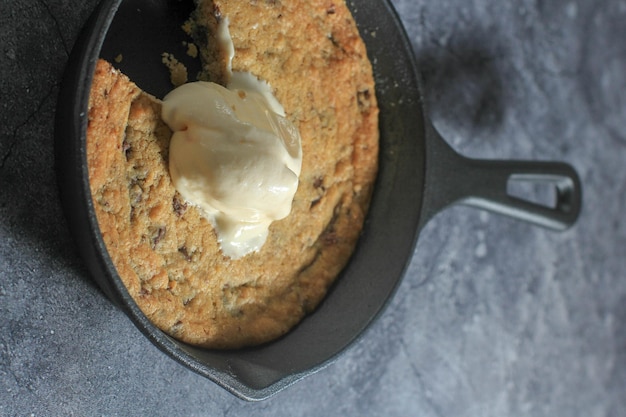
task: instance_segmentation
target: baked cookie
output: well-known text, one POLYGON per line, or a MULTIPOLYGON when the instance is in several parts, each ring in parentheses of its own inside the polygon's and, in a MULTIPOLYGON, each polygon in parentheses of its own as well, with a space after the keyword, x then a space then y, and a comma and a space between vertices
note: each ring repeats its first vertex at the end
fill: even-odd
POLYGON ((213 227, 196 208, 183 200, 172 184, 168 171, 168 148, 172 132, 160 118, 161 102, 138 89, 129 79, 104 61, 98 61, 90 96, 87 141, 87 156, 94 207, 107 250, 131 296, 150 320, 168 334, 187 343, 210 348, 235 348, 263 343, 283 335, 309 313, 314 310, 349 259, 360 234, 376 176, 378 152, 378 114, 372 72, 365 48, 348 8, 340 1, 201 1, 188 26, 205 62, 202 79, 224 83, 226 58, 213 46, 216 24, 226 16, 236 52, 232 70, 250 72, 269 83, 289 119, 301 132, 303 159, 301 175, 290 216, 272 223, 266 243, 259 251, 234 260, 222 255, 213 227))

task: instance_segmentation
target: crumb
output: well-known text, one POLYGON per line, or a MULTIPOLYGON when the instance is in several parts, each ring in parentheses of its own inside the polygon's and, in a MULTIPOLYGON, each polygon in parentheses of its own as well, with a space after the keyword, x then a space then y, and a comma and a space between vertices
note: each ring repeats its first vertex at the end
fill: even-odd
POLYGON ((123 55, 121 53, 117 55, 114 59, 115 62, 119 64, 120 63, 121 63, 123 59, 123 55))
POLYGON ((192 22, 189 20, 187 20, 181 27, 183 31, 189 35, 191 35, 192 31, 192 22))
POLYGON ((187 52, 186 50, 187 55, 193 58, 197 58, 198 56, 198 49, 196 45, 194 43, 190 42, 183 42, 183 45, 187 47, 187 52))
POLYGON ((186 67, 180 62, 171 54, 163 52, 162 57, 162 63, 166 65, 170 72, 170 78, 173 85, 177 87, 187 82, 188 78, 187 71, 186 67))

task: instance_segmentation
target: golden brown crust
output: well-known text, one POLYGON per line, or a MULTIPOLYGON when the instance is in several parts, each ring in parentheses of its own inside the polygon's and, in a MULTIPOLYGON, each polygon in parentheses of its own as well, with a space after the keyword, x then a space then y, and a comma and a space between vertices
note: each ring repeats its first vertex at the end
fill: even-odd
POLYGON ((289 117, 300 130, 303 148, 303 168, 290 216, 271 225, 268 240, 260 251, 235 261, 221 255, 213 229, 194 207, 186 205, 172 186, 168 173, 168 149, 171 132, 160 118, 160 102, 141 92, 123 75, 99 61, 90 99, 87 149, 94 204, 105 243, 125 285, 142 310, 159 328, 186 342, 211 348, 233 348, 267 342, 285 333, 317 306, 353 251, 362 226, 376 172, 378 147, 377 108, 370 65, 355 25, 345 5, 320 1, 203 1, 196 14, 193 32, 203 54, 214 63, 205 67, 205 77, 223 82, 222 64, 197 38, 208 26, 209 40, 217 16, 228 16, 236 52, 233 69, 249 71, 270 83, 289 117))

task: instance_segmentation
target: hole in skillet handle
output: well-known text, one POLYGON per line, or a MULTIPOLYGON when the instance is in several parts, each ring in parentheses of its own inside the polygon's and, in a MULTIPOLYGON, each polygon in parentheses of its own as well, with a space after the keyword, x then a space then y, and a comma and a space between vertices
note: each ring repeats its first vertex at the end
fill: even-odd
POLYGON ((570 178, 550 175, 518 174, 514 174, 509 177, 507 184, 507 194, 512 197, 552 209, 561 210, 566 212, 570 211, 572 207, 571 202, 573 182, 570 178))
POLYGON ((421 227, 437 213, 449 205, 458 203, 487 210, 555 230, 565 230, 575 223, 581 211, 582 201, 581 183, 578 175, 572 166, 562 162, 483 160, 467 158, 458 154, 449 146, 432 125, 428 125, 427 130, 426 184, 424 190, 424 199, 421 223, 421 227))

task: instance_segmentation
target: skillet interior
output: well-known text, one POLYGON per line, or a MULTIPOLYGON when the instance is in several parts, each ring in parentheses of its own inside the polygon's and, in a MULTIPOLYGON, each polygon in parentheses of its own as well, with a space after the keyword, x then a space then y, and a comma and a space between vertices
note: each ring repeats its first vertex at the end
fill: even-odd
POLYGON ((259 347, 233 351, 215 351, 195 348, 172 339, 153 326, 140 311, 117 276, 101 237, 91 201, 85 155, 86 110, 95 61, 99 55, 112 61, 120 52, 124 57, 119 67, 143 88, 157 96, 163 96, 164 70, 160 60, 154 60, 154 50, 140 43, 146 39, 159 39, 160 50, 168 50, 168 41, 180 46, 180 38, 165 36, 172 28, 172 13, 179 17, 187 14, 190 7, 183 2, 146 0, 104 0, 86 26, 72 53, 60 95, 56 129, 56 147, 61 194, 70 226, 91 274, 109 297, 124 310, 143 333, 162 350, 200 374, 209 378, 241 398, 252 400, 263 399, 303 377, 324 367, 360 336, 373 319, 381 312, 399 283, 412 254, 418 231, 424 181, 424 119, 418 77, 410 45, 392 6, 385 0, 348 2, 367 47, 373 66, 380 112, 381 147, 379 176, 362 236, 352 259, 316 312, 305 319, 283 338, 259 347), (151 22, 136 33, 137 10, 141 11, 142 22, 151 22), (142 62, 141 66, 133 69, 132 62, 142 62))

